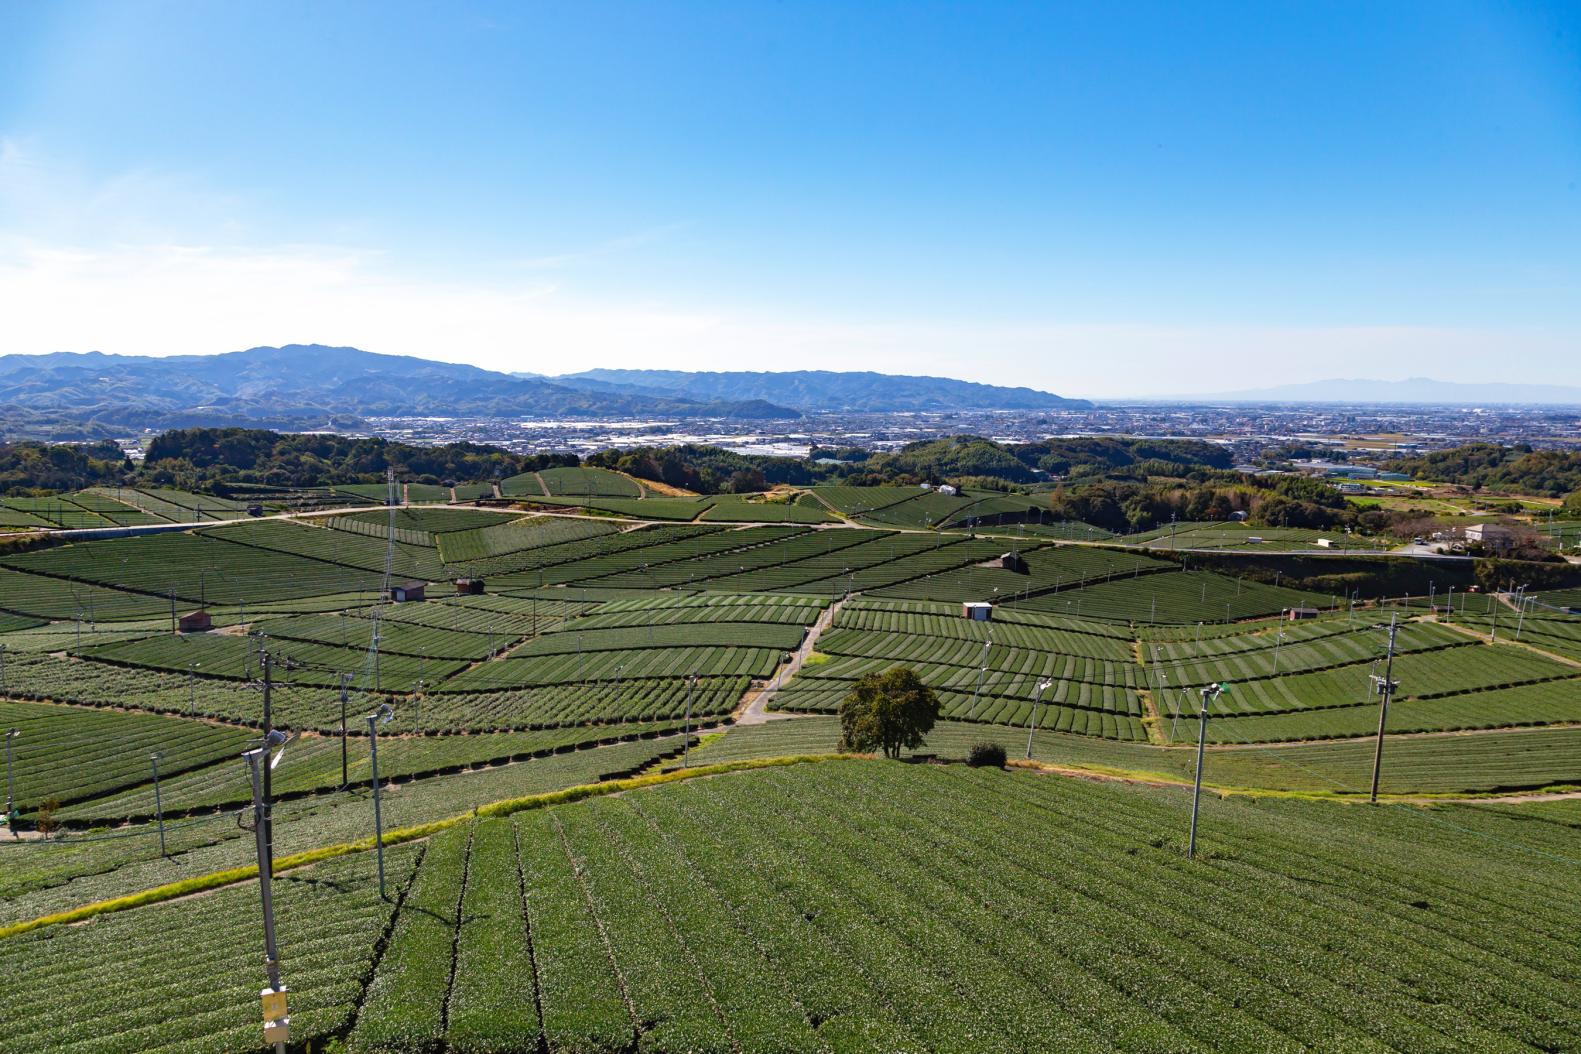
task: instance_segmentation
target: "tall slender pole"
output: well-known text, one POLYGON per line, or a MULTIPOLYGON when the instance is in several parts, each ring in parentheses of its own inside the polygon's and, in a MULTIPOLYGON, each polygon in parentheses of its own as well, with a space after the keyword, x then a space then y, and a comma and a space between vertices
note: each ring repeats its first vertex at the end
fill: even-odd
POLYGON ((347 714, 349 673, 340 673, 340 684, 339 698, 340 708, 340 730, 342 762, 342 779, 341 788, 349 786, 348 763, 348 725, 347 714))
POLYGON ((1029 718, 1027 743, 1025 756, 1028 761, 1032 758, 1033 736, 1036 729, 1036 722, 1037 714, 1043 692, 1049 687, 1050 682, 1045 680, 1037 683, 1033 708, 1029 718))
POLYGON ((5 678, 5 652, 6 646, 0 643, 0 695, 3 695, 6 689, 5 678))
POLYGON ((156 820, 158 827, 161 857, 167 856, 165 828, 163 818, 158 763, 160 755, 156 753, 150 755, 156 808, 156 820))
POLYGON ((1194 859, 1200 800, 1200 795, 1205 747, 1205 736, 1209 716, 1208 701, 1216 686, 1207 686, 1201 689, 1201 704, 1199 714, 1199 738, 1194 781, 1194 788, 1188 844, 1188 859, 1194 859))
POLYGON ((5 733, 6 763, 6 818, 15 838, 21 838, 15 827, 17 817, 15 807, 13 776, 13 740, 19 736, 20 732, 13 727, 5 733))
POLYGON ((1388 705, 1396 682, 1392 682, 1392 660, 1394 655, 1397 624, 1397 616, 1392 615, 1391 619, 1385 673, 1381 681, 1374 678, 1380 692, 1380 703, 1379 722, 1370 792, 1370 804, 1376 804, 1378 795, 1388 705))
POLYGON ((987 667, 987 660, 991 644, 992 628, 989 632, 989 639, 985 640, 981 657, 979 675, 972 700, 973 714, 982 689, 987 667))
POLYGON ((688 677, 688 685, 683 744, 683 768, 688 766, 689 760, 690 727, 693 697, 693 691, 695 687, 696 673, 688 677))
POLYGON ((376 713, 368 716, 370 743, 370 757, 371 763, 378 879, 380 898, 385 899, 385 882, 380 783, 378 774, 377 757, 377 729, 380 714, 376 713))
MULTIPOLYGON (((267 737, 264 746, 247 751, 244 755, 249 765, 253 794, 254 827, 265 938, 265 965, 269 988, 277 993, 282 991, 272 898, 272 857, 270 851, 270 811, 266 788, 268 768, 267 737)), ((285 1054, 288 1031, 274 1042, 275 1054, 285 1054)), ((285 1018, 266 1021, 266 1043, 270 1035, 271 1025, 281 1027, 285 1018)))
MULTIPOLYGON (((263 683, 262 688, 262 730, 266 748, 273 732, 272 721, 272 659, 267 650, 262 650, 260 657, 263 683)), ((264 763, 262 770, 263 807, 267 818, 272 806, 272 767, 264 763)), ((263 829, 263 844, 266 854, 265 859, 272 870, 272 824, 265 822, 263 829)))
POLYGON ((1518 642, 1520 639, 1524 621, 1524 615, 1530 603, 1531 599, 1525 595, 1525 588, 1524 584, 1521 591, 1518 595, 1518 616, 1517 627, 1514 639, 1518 642))

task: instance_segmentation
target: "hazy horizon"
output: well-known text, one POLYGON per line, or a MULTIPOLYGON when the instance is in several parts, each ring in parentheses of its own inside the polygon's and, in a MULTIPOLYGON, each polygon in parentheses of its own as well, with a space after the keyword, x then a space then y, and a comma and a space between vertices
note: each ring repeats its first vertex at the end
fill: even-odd
MULTIPOLYGON (((1305 386, 1378 384, 1406 386, 1412 383, 1460 387, 1508 389, 1515 388, 1574 390, 1581 396, 1581 387, 1552 382, 1516 380, 1456 382, 1441 378, 1413 375, 1402 377, 1326 377, 1307 382, 1298 382, 1239 389, 1182 391, 1173 393, 1144 390, 1125 392, 1094 393, 1041 389, 1064 397, 1119 403, 1180 402, 1199 399, 1211 401, 1264 401, 1363 402, 1350 396, 1328 399, 1318 397, 1300 401, 1286 396, 1257 399, 1260 393, 1305 386)), ((249 347, 194 353, 175 351, 145 355, 96 349, 86 352, 0 353, 0 359, 13 355, 90 354, 129 358, 147 357, 162 358, 193 354, 208 356, 282 347, 269 345, 254 345, 249 347)), ((556 371, 498 371, 551 379, 574 376, 591 370, 627 368, 581 364, 575 369, 556 371)), ((933 377, 988 384, 998 383, 960 372, 948 374, 924 374, 933 377)), ((763 370, 742 368, 691 372, 795 373, 797 369, 763 370)), ((459 365, 480 366, 474 362, 423 355, 407 355, 416 358, 459 365)), ((282 346, 326 346, 321 342, 295 341, 282 346)), ((1545 405, 1544 400, 1516 399, 1513 404, 1545 405)), ((350 345, 350 349, 378 354, 406 354, 402 353, 383 353, 350 345)), ((1568 399, 1547 405, 1573 405, 1568 399)), ((826 372, 868 372, 855 369, 826 372)), ((1404 402, 1423 401, 1412 397, 1405 397, 1404 402)), ((655 366, 647 368, 663 371, 669 367, 655 366)), ((1008 385, 1012 387, 1039 387, 1034 385, 1008 385)), ((1378 403, 1388 404, 1389 400, 1379 398, 1378 403)))

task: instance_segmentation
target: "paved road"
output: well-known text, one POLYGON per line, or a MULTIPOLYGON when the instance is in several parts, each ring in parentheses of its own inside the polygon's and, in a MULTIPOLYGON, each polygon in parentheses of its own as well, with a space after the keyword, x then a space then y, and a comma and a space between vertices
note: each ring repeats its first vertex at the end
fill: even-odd
POLYGON ((758 691, 741 711, 736 712, 735 719, 737 725, 756 725, 797 716, 792 714, 766 711, 767 704, 777 692, 779 686, 797 673, 809 655, 813 652, 822 633, 830 627, 839 610, 849 598, 843 597, 828 607, 810 629, 802 643, 787 662, 777 670, 771 684, 758 691))

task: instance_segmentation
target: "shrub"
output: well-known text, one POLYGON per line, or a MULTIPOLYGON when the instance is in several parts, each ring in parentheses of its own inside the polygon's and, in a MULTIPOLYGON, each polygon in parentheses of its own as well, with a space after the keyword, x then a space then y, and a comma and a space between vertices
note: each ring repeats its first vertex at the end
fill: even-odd
POLYGON ((969 766, 976 767, 982 767, 989 766, 1001 768, 1005 766, 1007 757, 1005 748, 1001 744, 986 742, 978 742, 971 746, 966 759, 969 766))
POLYGON ((57 815, 60 805, 58 799, 51 797, 42 803, 35 815, 35 826, 42 836, 47 839, 52 836, 58 826, 57 815))

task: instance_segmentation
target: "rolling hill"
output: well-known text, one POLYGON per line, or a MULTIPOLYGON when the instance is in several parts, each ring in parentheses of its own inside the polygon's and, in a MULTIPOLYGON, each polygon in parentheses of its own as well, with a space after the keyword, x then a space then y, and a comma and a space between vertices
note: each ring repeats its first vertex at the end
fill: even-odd
POLYGON ((550 378, 555 383, 590 391, 637 396, 680 398, 708 401, 769 400, 807 412, 844 411, 1050 410, 1088 408, 1093 404, 1024 387, 1006 387, 938 377, 891 375, 872 372, 799 371, 777 372, 688 372, 684 371, 596 369, 550 378))
POLYGON ((0 356, 0 413, 44 414, 147 427, 171 427, 294 419, 322 421, 334 416, 485 416, 546 415, 580 417, 648 415, 763 419, 797 417, 798 412, 762 399, 700 399, 679 395, 587 391, 540 378, 514 376, 469 366, 320 345, 287 345, 220 354, 159 357, 110 355, 98 352, 0 356))

